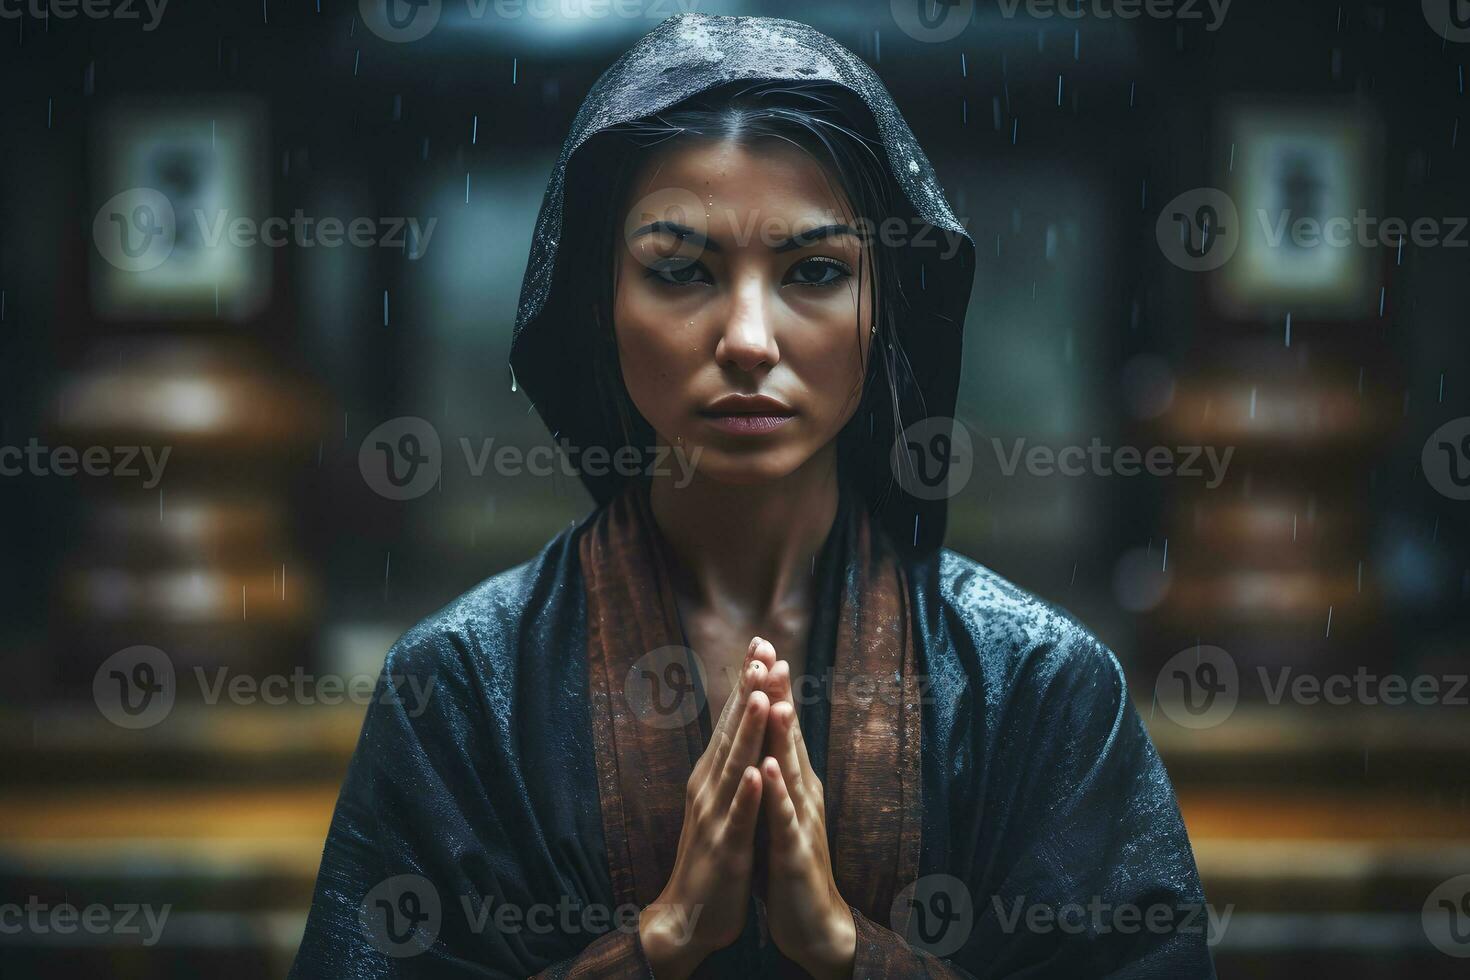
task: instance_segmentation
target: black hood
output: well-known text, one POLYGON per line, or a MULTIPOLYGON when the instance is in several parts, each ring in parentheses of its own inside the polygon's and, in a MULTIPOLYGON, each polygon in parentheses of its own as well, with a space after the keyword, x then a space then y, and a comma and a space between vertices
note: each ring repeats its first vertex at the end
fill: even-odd
MULTIPOLYGON (((527 393, 553 436, 582 449, 599 445, 613 453, 626 442, 621 429, 596 400, 589 334, 595 327, 586 317, 587 270, 558 267, 558 246, 565 236, 587 234, 598 224, 568 226, 567 216, 604 212, 616 202, 578 198, 593 182, 578 179, 579 150, 606 128, 651 116, 695 95, 729 83, 785 80, 830 83, 856 94, 872 115, 872 131, 885 148, 888 173, 902 193, 892 200, 907 203, 916 231, 900 249, 900 281, 908 303, 898 335, 915 377, 916 389, 900 395, 902 425, 954 417, 961 359, 962 331, 975 265, 974 244, 950 208, 933 169, 883 84, 867 64, 831 38, 804 24, 785 19, 682 14, 670 18, 639 40, 600 76, 581 105, 552 172, 539 213, 520 297, 510 356, 514 380, 527 393)), ((946 499, 909 493, 895 480, 889 454, 895 435, 891 413, 873 412, 857 463, 847 459, 847 474, 896 547, 906 554, 927 553, 941 545, 945 527, 946 499)), ((601 476, 582 469, 581 479, 599 505, 615 496, 627 478, 611 467, 601 476)))

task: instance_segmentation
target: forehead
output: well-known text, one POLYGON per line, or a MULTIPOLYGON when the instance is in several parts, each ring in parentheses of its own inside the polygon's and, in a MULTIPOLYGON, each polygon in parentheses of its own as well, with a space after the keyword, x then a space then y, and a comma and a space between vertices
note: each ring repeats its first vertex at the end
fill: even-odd
POLYGON ((654 153, 640 165, 633 179, 632 198, 668 190, 688 191, 705 203, 709 220, 717 227, 732 215, 760 212, 760 216, 779 216, 793 221, 835 216, 850 220, 851 212, 834 177, 805 150, 775 137, 758 137, 751 141, 738 143, 732 140, 676 139, 654 153))

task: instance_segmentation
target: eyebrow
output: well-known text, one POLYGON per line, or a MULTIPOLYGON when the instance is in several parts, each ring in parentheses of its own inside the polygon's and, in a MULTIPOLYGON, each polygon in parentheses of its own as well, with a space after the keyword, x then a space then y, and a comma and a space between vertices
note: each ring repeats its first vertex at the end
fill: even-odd
MULTIPOLYGON (((635 238, 648 234, 663 232, 671 234, 683 241, 687 241, 699 248, 718 253, 723 249, 718 243, 689 227, 672 221, 655 221, 635 229, 628 238, 635 238)), ((848 235, 859 237, 857 231, 847 224, 837 223, 822 226, 803 232, 775 245, 773 251, 780 253, 811 246, 824 239, 848 235)))
POLYGON ((858 237, 856 230, 848 225, 841 223, 822 226, 800 233, 775 247, 775 252, 784 252, 813 245, 824 239, 846 235, 858 237))
POLYGON ((671 234, 683 241, 689 241, 701 249, 707 249, 713 252, 722 252, 721 246, 717 243, 710 240, 702 234, 689 227, 676 222, 660 220, 644 225, 636 229, 629 235, 630 239, 653 233, 664 232, 671 234))

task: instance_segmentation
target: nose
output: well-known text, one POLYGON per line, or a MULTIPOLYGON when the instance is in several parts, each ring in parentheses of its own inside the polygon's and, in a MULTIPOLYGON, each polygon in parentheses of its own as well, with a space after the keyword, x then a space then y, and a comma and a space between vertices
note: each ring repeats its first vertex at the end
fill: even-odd
POLYGON ((760 278, 753 275, 742 282, 733 295, 730 312, 715 351, 716 361, 722 365, 728 364, 746 372, 755 371, 763 365, 768 369, 778 363, 779 355, 768 300, 768 292, 760 278))

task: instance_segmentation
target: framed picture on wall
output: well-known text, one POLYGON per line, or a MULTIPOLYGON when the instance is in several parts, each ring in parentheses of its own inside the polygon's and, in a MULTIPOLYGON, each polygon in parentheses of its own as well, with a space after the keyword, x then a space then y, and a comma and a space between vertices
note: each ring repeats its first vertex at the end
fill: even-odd
POLYGON ((1234 204, 1239 225, 1238 247, 1217 278, 1216 300, 1227 313, 1237 316, 1294 314, 1317 319, 1352 319, 1376 313, 1381 282, 1379 271, 1386 251, 1395 248, 1395 225, 1383 223, 1378 165, 1381 151, 1376 120, 1359 107, 1300 105, 1238 105, 1225 112, 1224 133, 1230 149, 1223 185, 1234 204))
POLYGON ((266 306, 271 288, 271 252, 258 233, 267 203, 267 137, 264 107, 251 99, 229 99, 209 101, 147 100, 118 101, 101 109, 92 139, 93 207, 90 259, 93 308, 101 317, 116 320, 247 320, 266 306))

